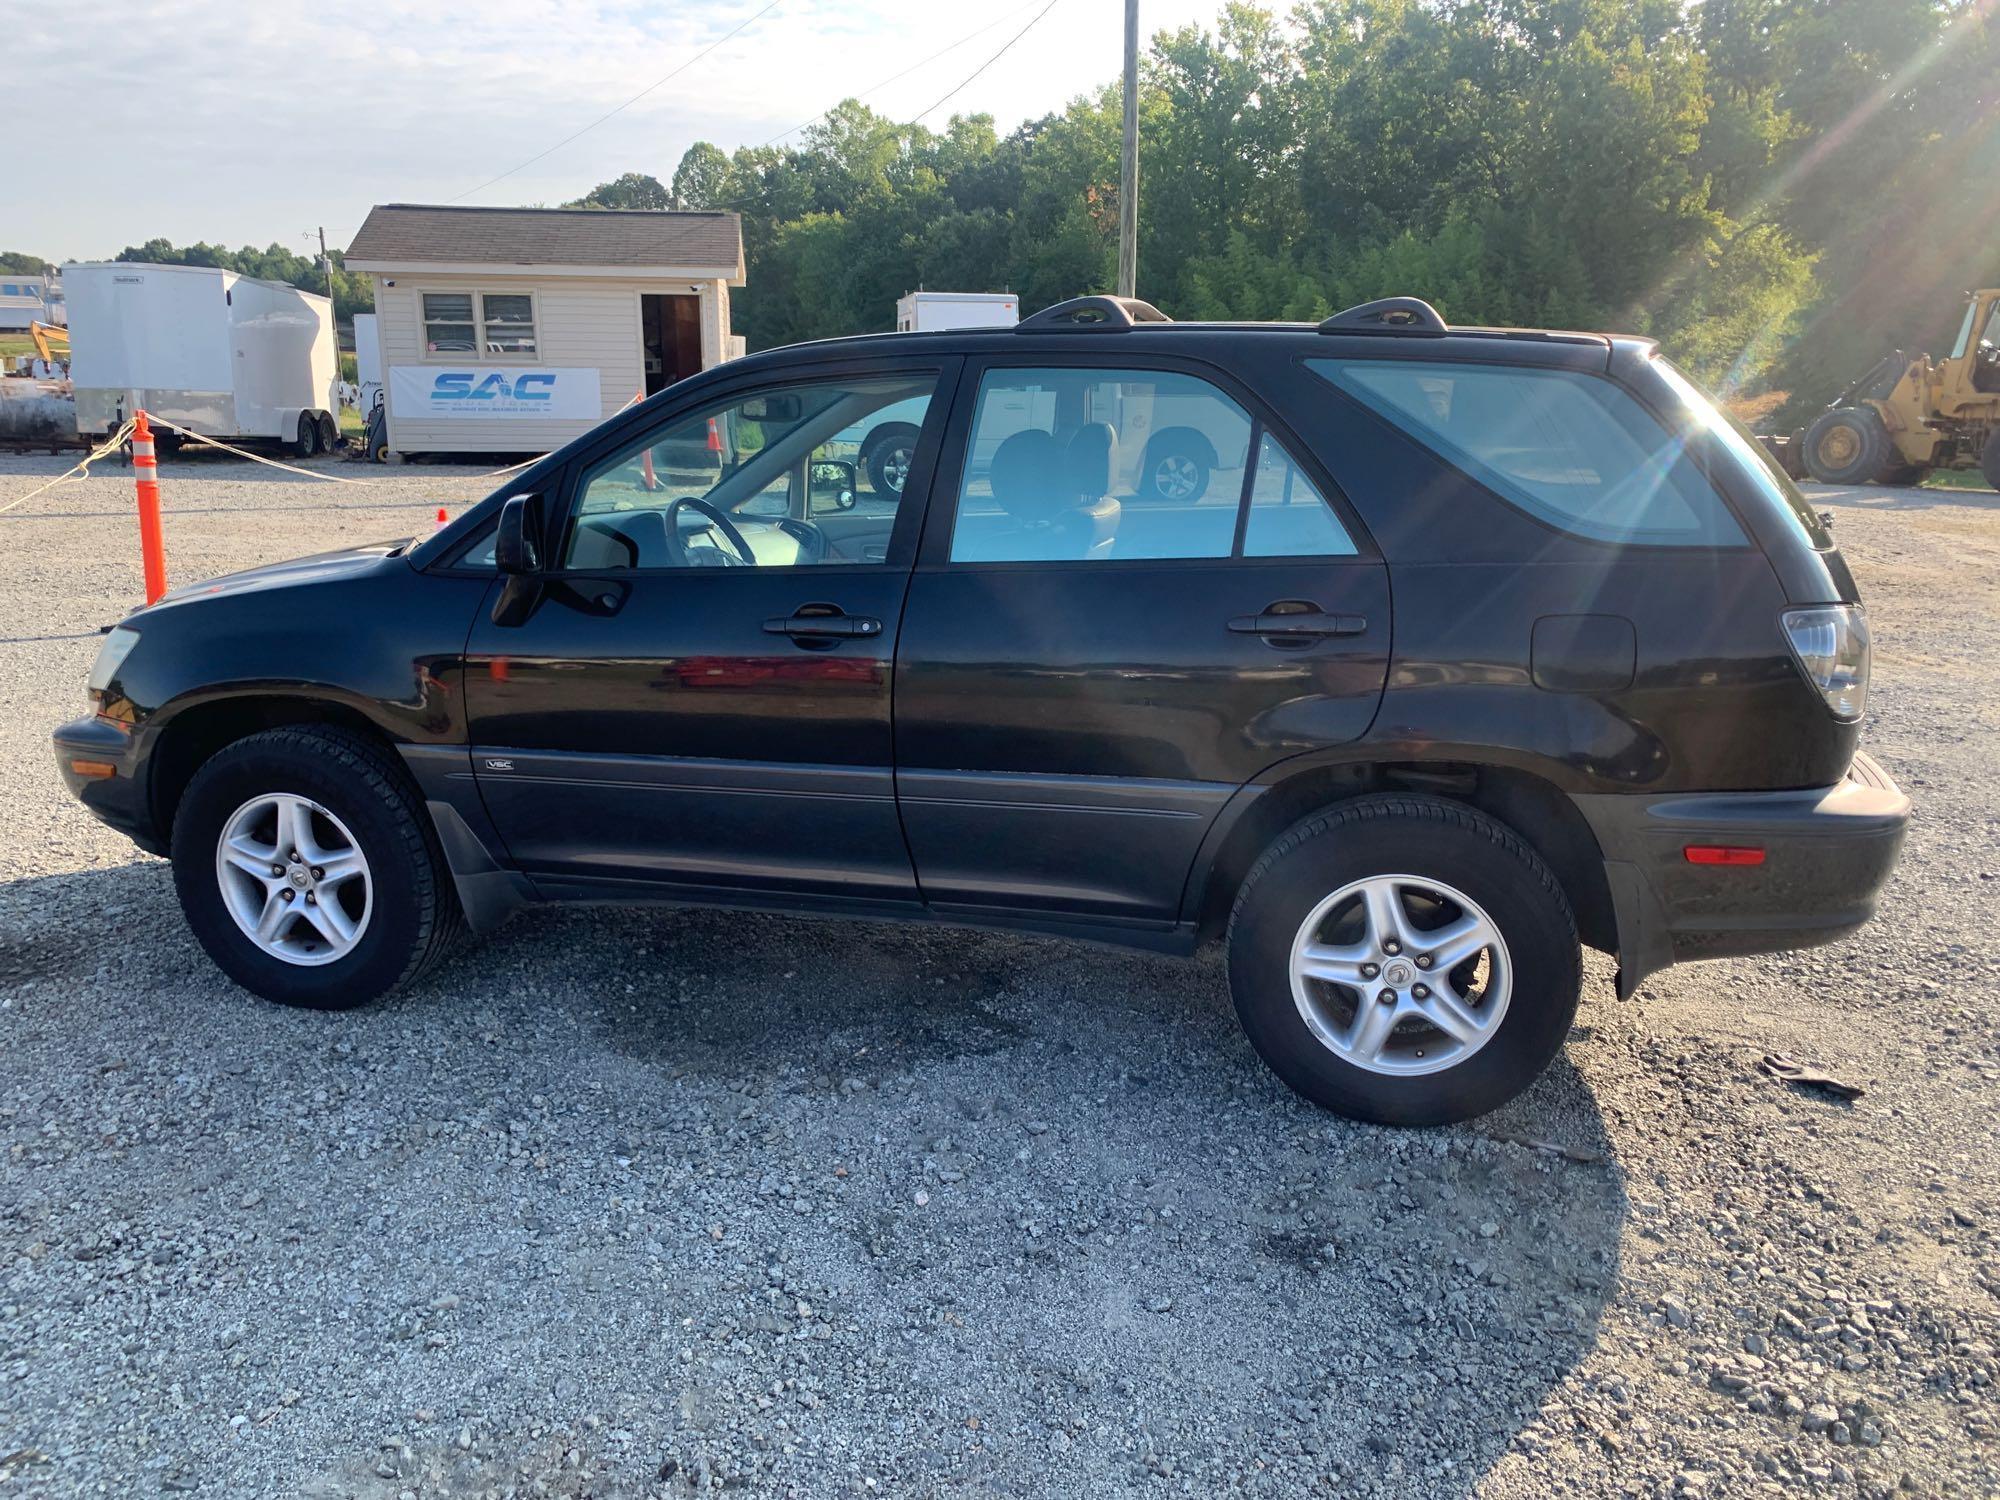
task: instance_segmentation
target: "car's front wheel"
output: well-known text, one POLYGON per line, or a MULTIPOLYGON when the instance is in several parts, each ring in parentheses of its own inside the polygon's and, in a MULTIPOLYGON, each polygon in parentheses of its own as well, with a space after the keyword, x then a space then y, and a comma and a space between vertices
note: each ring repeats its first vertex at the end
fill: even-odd
POLYGON ((1268 1066, 1304 1097, 1350 1118, 1397 1125, 1433 1125, 1468 1119, 1493 1109, 1526 1088, 1556 1054, 1572 1021, 1580 989, 1580 952, 1571 908, 1548 866, 1509 829, 1474 809, 1430 797, 1381 795, 1336 805, 1298 824, 1273 844, 1247 876, 1232 915, 1228 941, 1231 988, 1245 1032, 1268 1066))
POLYGON ((175 816, 171 848, 176 884, 190 926, 210 957, 237 983, 266 999, 325 1010, 361 1005, 412 979, 442 955, 459 928, 458 902, 424 808, 392 755, 357 734, 321 726, 271 730, 242 739, 212 757, 189 784, 175 816))

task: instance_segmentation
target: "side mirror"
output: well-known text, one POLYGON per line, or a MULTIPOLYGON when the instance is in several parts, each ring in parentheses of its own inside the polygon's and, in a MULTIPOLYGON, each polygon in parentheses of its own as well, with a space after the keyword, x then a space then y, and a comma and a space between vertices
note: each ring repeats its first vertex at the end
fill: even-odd
POLYGON ((809 513, 851 510, 857 502, 858 478, 857 465, 850 460, 813 460, 809 465, 809 513))
POLYGON ((528 576, 541 572, 539 539, 541 534, 541 507, 539 495, 517 495, 504 502, 498 521, 495 539, 495 567, 501 575, 528 576))

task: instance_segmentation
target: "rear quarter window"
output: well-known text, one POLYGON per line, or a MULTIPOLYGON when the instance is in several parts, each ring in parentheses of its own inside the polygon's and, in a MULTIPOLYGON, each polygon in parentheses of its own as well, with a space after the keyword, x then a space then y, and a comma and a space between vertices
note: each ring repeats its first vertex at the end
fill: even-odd
POLYGON ((1602 377, 1572 370, 1454 362, 1312 359, 1307 367, 1518 508, 1548 525, 1587 539, 1624 545, 1727 547, 1746 546, 1745 535, 1687 449, 1686 444, 1618 385, 1602 377))

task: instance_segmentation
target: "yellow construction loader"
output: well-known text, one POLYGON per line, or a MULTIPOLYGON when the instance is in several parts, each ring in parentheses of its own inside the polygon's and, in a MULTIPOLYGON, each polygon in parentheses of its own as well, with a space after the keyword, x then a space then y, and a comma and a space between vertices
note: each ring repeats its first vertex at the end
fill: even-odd
POLYGON ((1973 292, 1951 353, 1941 360, 1894 351, 1865 373, 1804 431, 1792 456, 1811 478, 1826 483, 1916 484, 1934 468, 1982 468, 1988 482, 2000 490, 2000 288, 1973 292))
POLYGON ((68 330, 62 327, 31 320, 28 329, 28 334, 41 359, 50 363, 57 362, 56 345, 60 344, 63 356, 67 356, 71 350, 68 330))

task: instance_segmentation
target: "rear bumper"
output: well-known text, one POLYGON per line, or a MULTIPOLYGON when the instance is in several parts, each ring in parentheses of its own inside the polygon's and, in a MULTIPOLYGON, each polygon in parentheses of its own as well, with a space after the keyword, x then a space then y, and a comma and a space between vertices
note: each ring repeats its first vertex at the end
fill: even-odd
POLYGON ((51 737, 57 765, 70 791, 92 814, 151 853, 162 854, 166 852, 153 827, 146 787, 141 773, 145 764, 129 733, 117 725, 93 716, 64 723, 51 737), (78 761, 112 767, 111 775, 77 770, 78 761))
POLYGON ((1597 835, 1619 925, 1619 995, 1629 995, 1648 974, 1677 962, 1807 947, 1836 940, 1868 921, 1896 862, 1910 818, 1910 801, 1871 757, 1858 753, 1845 778, 1833 787, 1774 792, 1577 796, 1574 800, 1597 835), (1707 844, 1761 848, 1765 860, 1755 866, 1714 866, 1688 862, 1686 847, 1707 844))

